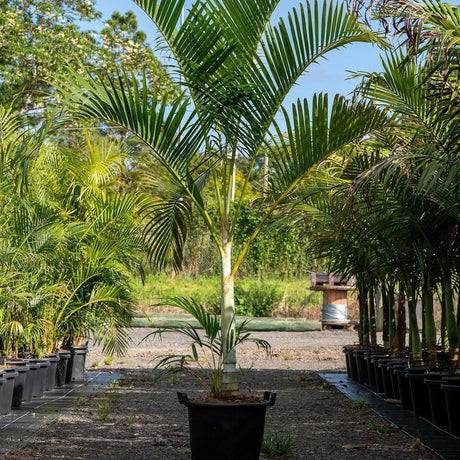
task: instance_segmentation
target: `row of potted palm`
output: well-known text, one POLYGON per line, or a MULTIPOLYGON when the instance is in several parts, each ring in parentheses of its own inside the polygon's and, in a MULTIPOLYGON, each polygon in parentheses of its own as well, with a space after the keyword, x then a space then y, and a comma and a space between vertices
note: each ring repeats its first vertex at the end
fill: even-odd
POLYGON ((52 387, 55 374, 59 385, 65 381, 65 363, 71 362, 68 378, 81 378, 86 347, 78 348, 84 338, 91 336, 102 344, 108 354, 123 353, 129 344, 126 328, 131 322, 134 300, 129 284, 129 273, 140 265, 143 247, 141 233, 133 215, 139 200, 129 193, 119 194, 120 185, 113 182, 120 177, 124 157, 123 150, 118 143, 87 134, 85 139, 72 145, 60 141, 58 126, 50 121, 34 129, 20 116, 0 106, 1 139, 0 204, 2 211, 0 219, 0 353, 3 388, 6 399, 5 409, 11 405, 11 385, 15 386, 15 405, 24 397, 29 399, 52 387), (36 376, 47 372, 49 377, 34 389, 30 386, 36 376))
POLYGON ((459 261, 460 142, 459 96, 460 78, 458 66, 459 43, 451 40, 452 32, 460 29, 460 8, 435 1, 424 4, 395 1, 391 11, 396 20, 405 19, 408 31, 415 33, 408 38, 405 54, 400 50, 389 53, 383 61, 384 72, 366 75, 357 91, 372 102, 392 111, 393 125, 382 135, 369 139, 357 146, 341 171, 340 182, 329 196, 323 209, 327 224, 318 240, 319 253, 331 261, 331 270, 355 276, 360 310, 359 345, 345 348, 350 377, 400 402, 418 415, 426 416, 456 434, 460 434, 458 411, 460 406, 459 351, 460 338, 459 261), (376 314, 378 302, 383 306, 383 344, 377 344, 376 314), (440 316, 438 325, 434 310, 435 299, 440 303, 440 316), (406 347, 406 330, 410 341, 406 347), (420 301, 421 311, 416 310, 420 301))
POLYGON ((20 407, 23 402, 29 402, 34 398, 41 398, 45 391, 49 391, 56 387, 60 387, 68 383, 83 380, 87 349, 87 346, 73 347, 69 350, 46 355, 39 359, 7 359, 0 368, 0 416, 10 413, 11 409, 20 407))

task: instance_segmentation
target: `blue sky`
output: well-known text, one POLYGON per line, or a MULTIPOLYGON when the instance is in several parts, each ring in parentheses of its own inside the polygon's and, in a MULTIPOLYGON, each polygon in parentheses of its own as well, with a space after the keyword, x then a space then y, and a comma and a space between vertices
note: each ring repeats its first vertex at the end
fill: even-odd
MULTIPOLYGON (((344 49, 330 53, 327 59, 310 68, 309 72, 301 78, 297 87, 292 90, 291 96, 287 102, 291 102, 298 98, 310 98, 314 92, 326 92, 332 95, 338 93, 346 95, 354 88, 355 84, 354 80, 347 80, 348 71, 375 71, 381 68, 378 48, 368 44, 354 44, 344 49)), ((147 15, 130 0, 96 0, 96 8, 103 13, 105 19, 110 18, 112 12, 116 10, 122 13, 131 10, 135 12, 140 28, 147 33, 149 40, 153 42, 155 35, 155 29, 147 15)), ((299 4, 299 0, 281 0, 277 10, 275 16, 287 17, 287 12, 299 4)))

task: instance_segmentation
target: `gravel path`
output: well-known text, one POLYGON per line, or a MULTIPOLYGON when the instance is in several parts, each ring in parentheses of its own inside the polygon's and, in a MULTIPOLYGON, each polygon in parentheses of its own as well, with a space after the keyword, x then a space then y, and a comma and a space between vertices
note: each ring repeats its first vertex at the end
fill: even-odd
MULTIPOLYGON (((284 459, 312 459, 316 460, 345 459, 376 460, 431 459, 431 455, 414 441, 361 405, 352 403, 318 376, 317 370, 337 372, 345 368, 340 347, 356 341, 356 333, 344 331, 326 331, 303 333, 257 333, 259 337, 270 340, 274 351, 270 358, 262 356, 251 348, 245 347, 239 353, 241 366, 245 369, 241 377, 241 387, 246 392, 261 394, 265 389, 277 390, 277 403, 267 410, 266 433, 296 434, 294 449, 284 459)), ((184 460, 190 458, 186 409, 177 403, 176 390, 185 391, 190 395, 202 395, 203 391, 189 375, 176 375, 154 382, 156 371, 152 369, 152 359, 165 352, 186 350, 186 344, 177 335, 171 335, 160 342, 148 341, 136 346, 147 331, 135 329, 132 334, 134 345, 123 360, 114 360, 111 366, 102 365, 101 369, 109 371, 120 370, 126 375, 116 386, 80 405, 43 431, 25 448, 6 456, 7 459, 75 459, 184 460)), ((92 349, 87 363, 103 362, 103 357, 97 349, 92 349)))
MULTIPOLYGON (((252 344, 245 344, 238 349, 238 359, 241 366, 246 368, 273 369, 295 369, 304 370, 345 369, 345 360, 342 351, 343 346, 357 342, 357 333, 352 331, 336 330, 328 331, 298 332, 255 332, 252 336, 267 340, 271 344, 272 350, 271 356, 267 357, 264 351, 259 350, 252 344)), ((155 364, 155 358, 164 354, 189 352, 188 343, 183 335, 174 333, 166 334, 159 338, 150 337, 143 340, 151 330, 147 328, 134 328, 131 333, 132 345, 126 357, 114 360, 115 365, 119 368, 131 368, 135 367, 152 368, 155 364)), ((88 366, 95 362, 103 364, 104 356, 99 348, 92 347, 88 357, 88 366)))

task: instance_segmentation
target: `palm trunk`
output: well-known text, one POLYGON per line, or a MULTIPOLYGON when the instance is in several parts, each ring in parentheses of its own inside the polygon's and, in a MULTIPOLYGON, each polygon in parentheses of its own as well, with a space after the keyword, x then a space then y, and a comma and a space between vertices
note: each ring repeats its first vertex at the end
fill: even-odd
POLYGON ((434 367, 437 360, 436 347, 436 327, 434 318, 433 299, 433 294, 429 272, 424 275, 424 283, 422 295, 422 299, 424 308, 425 324, 425 331, 426 343, 428 350, 428 362, 430 367, 434 367))
POLYGON ((369 319, 368 296, 368 290, 366 284, 362 281, 357 282, 358 286, 358 296, 360 312, 360 344, 366 346, 370 345, 369 328, 369 319))
POLYGON ((370 340, 372 348, 377 346, 377 338, 376 317, 376 301, 375 303, 376 295, 376 287, 374 282, 371 281, 369 291, 369 320, 370 340))
POLYGON ((390 345, 389 330, 389 301, 387 288, 384 280, 381 284, 382 302, 382 311, 383 317, 382 332, 383 344, 385 349, 388 349, 390 345))
POLYGON ((396 333, 395 305, 395 289, 393 284, 387 284, 388 310, 388 341, 390 345, 393 341, 396 333))
POLYGON ((411 344, 410 344, 414 362, 422 362, 422 349, 418 325, 416 309, 417 305, 417 299, 416 292, 414 286, 410 283, 407 289, 407 297, 409 312, 409 332, 410 336, 411 344))
POLYGON ((443 296, 445 304, 446 321, 448 338, 449 342, 450 359, 451 369, 457 368, 459 364, 460 344, 460 339, 459 332, 455 316, 453 300, 452 280, 449 273, 445 278, 443 285, 443 296))
POLYGON ((400 286, 400 290, 398 298, 397 323, 396 331, 392 345, 392 350, 401 353, 405 351, 406 326, 405 311, 405 294, 404 290, 400 286))
POLYGON ((447 331, 446 309, 445 296, 443 290, 444 289, 441 289, 441 293, 438 297, 441 307, 441 323, 440 327, 441 339, 441 343, 444 350, 448 350, 449 346, 447 331))
POLYGON ((236 321, 234 303, 234 278, 232 274, 231 255, 231 241, 228 241, 226 232, 224 232, 223 248, 222 253, 221 306, 221 318, 222 340, 223 349, 228 351, 224 357, 221 391, 222 396, 233 396, 239 394, 239 389, 236 368, 236 348, 229 349, 229 338, 235 334, 236 326, 236 321))

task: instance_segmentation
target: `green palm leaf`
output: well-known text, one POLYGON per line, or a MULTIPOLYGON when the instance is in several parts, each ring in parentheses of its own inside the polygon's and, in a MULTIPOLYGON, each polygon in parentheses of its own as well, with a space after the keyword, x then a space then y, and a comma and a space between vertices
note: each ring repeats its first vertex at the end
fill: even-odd
POLYGON ((374 131, 383 129, 388 123, 389 119, 384 111, 377 110, 374 106, 345 100, 342 96, 335 96, 330 113, 329 112, 327 95, 320 95, 313 96, 311 108, 306 100, 293 105, 291 114, 284 110, 284 115, 287 128, 287 135, 278 127, 278 137, 273 137, 270 147, 274 172, 272 182, 274 189, 279 193, 289 189, 307 174, 316 165, 347 145, 357 141, 374 131))

